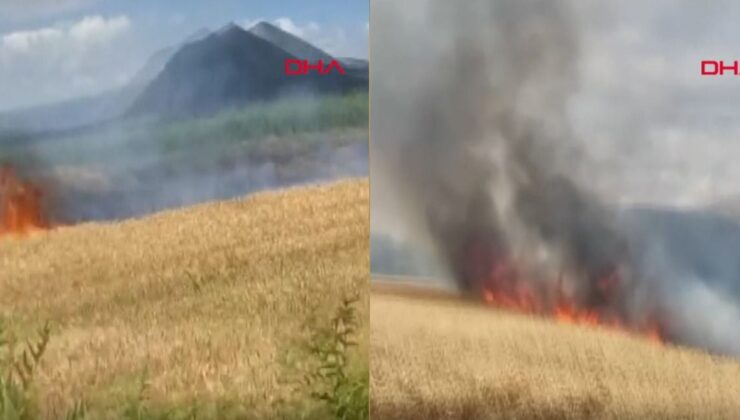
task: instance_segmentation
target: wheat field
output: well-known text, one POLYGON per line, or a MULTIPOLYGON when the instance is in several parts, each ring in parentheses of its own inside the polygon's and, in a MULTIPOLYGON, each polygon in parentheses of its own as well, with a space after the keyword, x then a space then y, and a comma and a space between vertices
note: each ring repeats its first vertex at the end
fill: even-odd
MULTIPOLYGON (((298 411, 307 410, 300 385, 305 362, 299 344, 311 334, 311 325, 327 321, 344 297, 360 293, 359 320, 367 320, 367 284, 369 272, 369 188, 366 178, 324 185, 261 193, 242 199, 205 204, 107 225, 94 223, 59 228, 22 239, 0 239, 0 312, 16 338, 28 337, 46 321, 51 321, 52 337, 36 381, 43 416, 53 419, 82 396, 99 418, 115 418, 116 409, 136 392, 143 392, 148 402, 166 407, 198 401, 215 407, 224 418, 230 401, 237 401, 245 411, 233 417, 269 418, 281 407, 294 407, 298 411)), ((367 361, 367 324, 362 322, 358 353, 367 361)))
POLYGON ((547 320, 503 312, 441 294, 386 287, 373 283, 371 295, 371 408, 374 419, 588 419, 740 419, 740 363, 734 360, 712 356, 696 351, 657 344, 621 333, 578 326, 557 324, 547 320))

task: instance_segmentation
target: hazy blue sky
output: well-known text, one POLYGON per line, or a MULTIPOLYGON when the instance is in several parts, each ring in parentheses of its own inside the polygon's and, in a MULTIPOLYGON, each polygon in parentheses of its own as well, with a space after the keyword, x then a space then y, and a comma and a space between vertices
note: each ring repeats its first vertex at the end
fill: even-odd
POLYGON ((178 43, 201 28, 216 29, 232 21, 246 27, 259 20, 267 20, 302 37, 335 55, 368 58, 368 0, 161 0, 155 1, 133 0, 0 0, 0 111, 97 93, 123 83, 131 77, 155 50, 178 43))

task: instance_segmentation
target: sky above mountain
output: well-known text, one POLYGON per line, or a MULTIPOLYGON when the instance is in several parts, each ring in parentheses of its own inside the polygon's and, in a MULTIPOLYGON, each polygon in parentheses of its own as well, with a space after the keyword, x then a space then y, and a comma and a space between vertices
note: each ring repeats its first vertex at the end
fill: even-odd
POLYGON ((159 49, 177 44, 202 28, 216 30, 232 21, 246 28, 262 20, 267 21, 314 44, 333 55, 368 58, 368 2, 364 0, 320 0, 308 2, 301 0, 211 0, 187 0, 136 1, 124 0, 0 0, 0 111, 20 108, 96 94, 124 84, 143 66, 147 58, 159 49))

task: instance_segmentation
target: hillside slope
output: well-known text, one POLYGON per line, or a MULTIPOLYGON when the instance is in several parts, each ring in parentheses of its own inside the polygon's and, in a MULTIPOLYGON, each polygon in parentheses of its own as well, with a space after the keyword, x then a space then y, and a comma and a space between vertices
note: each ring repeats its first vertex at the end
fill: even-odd
MULTIPOLYGON (((116 418, 120 406, 137 391, 143 374, 148 385, 146 395, 153 403, 168 407, 196 400, 222 405, 235 400, 256 418, 268 418, 281 404, 302 402, 295 385, 302 382, 300 343, 312 333, 309 324, 327 322, 343 298, 359 292, 364 299, 369 269, 368 218, 369 190, 366 180, 348 180, 333 184, 263 193, 241 199, 201 205, 114 224, 90 224, 61 228, 20 240, 0 239, 0 311, 21 338, 49 319, 54 330, 38 383, 45 416, 54 418, 75 399, 83 395, 102 418, 116 418)), ((366 299, 362 300, 360 320, 366 319, 366 299)), ((368 341, 363 334, 359 351, 364 352, 368 341)))
POLYGON ((121 86, 92 96, 79 98, 0 113, 0 137, 2 137, 2 125, 3 121, 15 129, 40 134, 79 129, 88 126, 114 121, 124 114, 152 80, 162 71, 168 61, 180 48, 188 43, 197 41, 204 38, 210 33, 206 30, 202 29, 194 33, 179 44, 166 47, 151 55, 140 70, 128 82, 121 86))
POLYGON ((639 337, 569 325, 498 311, 468 303, 440 292, 405 290, 399 287, 379 289, 375 284, 371 297, 371 409, 375 418, 408 420, 435 418, 464 419, 583 419, 590 418, 633 419, 644 418, 735 418, 740 411, 740 362, 698 352, 655 344, 639 337))
POLYGON ((230 25, 199 41, 189 43, 179 50, 166 65, 164 69, 135 101, 128 113, 134 115, 148 114, 181 117, 213 113, 221 109, 245 104, 250 102, 271 100, 285 95, 339 93, 365 87, 366 83, 349 74, 343 76, 336 72, 325 75, 310 73, 299 77, 284 74, 285 61, 295 57, 278 46, 235 25, 230 25))
POLYGON ((272 24, 262 21, 247 30, 249 32, 279 47, 295 57, 307 60, 313 63, 322 60, 327 63, 334 59, 329 54, 305 41, 300 38, 281 29, 272 24))

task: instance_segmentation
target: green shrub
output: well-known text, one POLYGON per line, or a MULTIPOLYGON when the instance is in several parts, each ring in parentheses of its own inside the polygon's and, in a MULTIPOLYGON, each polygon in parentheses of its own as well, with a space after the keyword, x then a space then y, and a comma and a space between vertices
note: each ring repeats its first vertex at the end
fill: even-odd
POLYGON ((358 322, 354 304, 358 301, 357 297, 344 300, 338 309, 329 327, 318 330, 309 346, 310 351, 318 361, 317 368, 307 376, 307 382, 313 389, 311 397, 326 404, 333 418, 340 420, 360 420, 369 418, 369 379, 368 372, 354 373, 349 370, 349 349, 357 345, 353 338, 357 332, 358 322))
MULTIPOLYGON (((16 340, 10 338, 5 329, 4 325, 0 322, 0 420, 31 420, 39 418, 39 407, 33 388, 34 377, 49 343, 51 335, 51 330, 48 323, 38 330, 36 340, 27 339, 24 346, 18 346, 16 340)), ((67 420, 81 420, 85 418, 87 410, 85 401, 79 401, 62 417, 67 420)))
POLYGON ((37 341, 27 340, 25 348, 19 351, 15 339, 11 339, 6 333, 4 326, 0 324, 0 374, 0 420, 21 420, 34 419, 38 417, 38 409, 32 388, 33 377, 48 344, 50 336, 50 330, 48 324, 39 330, 37 341))

